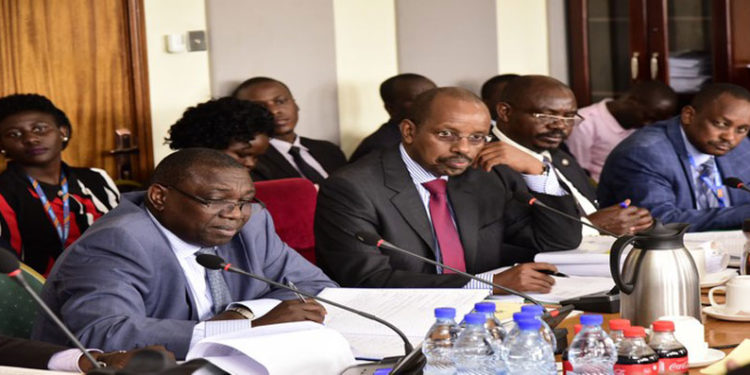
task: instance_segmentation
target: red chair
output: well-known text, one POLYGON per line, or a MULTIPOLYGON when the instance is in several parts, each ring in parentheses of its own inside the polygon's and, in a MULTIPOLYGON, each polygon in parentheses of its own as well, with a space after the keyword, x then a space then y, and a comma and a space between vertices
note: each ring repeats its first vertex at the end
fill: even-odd
POLYGON ((317 195, 317 190, 311 181, 303 178, 284 179, 255 182, 256 198, 264 203, 274 222, 276 232, 283 241, 298 252, 311 263, 315 264, 315 242, 313 226, 317 195))

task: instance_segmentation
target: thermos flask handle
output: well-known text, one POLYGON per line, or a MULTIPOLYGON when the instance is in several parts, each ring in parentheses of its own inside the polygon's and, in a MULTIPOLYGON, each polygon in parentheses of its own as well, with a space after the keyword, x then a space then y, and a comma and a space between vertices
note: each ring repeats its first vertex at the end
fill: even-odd
POLYGON ((612 246, 610 253, 610 268, 611 274, 616 284, 620 291, 626 294, 630 294, 634 289, 634 284, 627 284, 622 280, 620 270, 620 260, 623 249, 635 240, 636 236, 623 236, 616 240, 612 246))

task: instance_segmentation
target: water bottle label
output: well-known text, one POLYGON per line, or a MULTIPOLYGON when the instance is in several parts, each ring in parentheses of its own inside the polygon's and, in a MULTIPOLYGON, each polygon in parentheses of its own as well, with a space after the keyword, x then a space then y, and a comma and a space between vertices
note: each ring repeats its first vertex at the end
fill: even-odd
POLYGON ((689 374, 688 356, 683 357, 673 358, 663 358, 659 359, 659 373, 662 374, 676 375, 681 374, 689 374))
POLYGON ((654 375, 658 374, 658 362, 652 362, 654 363, 636 364, 615 364, 614 369, 614 375, 654 375))

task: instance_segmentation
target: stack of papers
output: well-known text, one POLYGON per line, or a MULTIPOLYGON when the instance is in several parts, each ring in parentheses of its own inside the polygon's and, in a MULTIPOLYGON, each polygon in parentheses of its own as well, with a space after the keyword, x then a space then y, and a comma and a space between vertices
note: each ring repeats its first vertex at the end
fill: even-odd
POLYGON ((670 85, 677 93, 690 93, 699 91, 702 86, 711 79, 711 59, 708 53, 696 51, 686 51, 688 52, 676 53, 668 58, 669 78, 670 85))

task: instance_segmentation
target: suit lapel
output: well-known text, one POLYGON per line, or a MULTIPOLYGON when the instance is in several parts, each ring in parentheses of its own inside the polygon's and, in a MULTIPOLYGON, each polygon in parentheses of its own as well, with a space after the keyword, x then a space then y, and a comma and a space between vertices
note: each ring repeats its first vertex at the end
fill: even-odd
POLYGON ((304 146, 313 157, 329 175, 331 172, 331 168, 327 158, 326 159, 327 154, 323 150, 319 148, 317 143, 313 142, 310 142, 310 140, 304 137, 300 137, 300 144, 304 146))
POLYGON ((672 119, 666 127, 666 134, 676 153, 683 171, 683 176, 687 181, 687 186, 689 187, 692 204, 692 207, 696 207, 696 192, 695 182, 692 176, 692 171, 689 160, 686 146, 681 131, 681 123, 678 115, 678 117, 672 119))
POLYGON ((400 154, 397 148, 392 148, 383 153, 383 160, 384 182, 385 186, 393 190, 395 193, 391 198, 391 202, 407 223, 434 252, 434 243, 433 232, 422 201, 407 169, 400 157, 400 154))
POLYGON ((269 167, 264 169, 268 170, 277 178, 290 177, 302 177, 299 173, 276 148, 272 145, 267 149, 266 153, 259 158, 260 164, 267 164, 269 167), (276 172, 273 171, 275 168, 276 172))
POLYGON ((478 233, 479 227, 478 218, 479 212, 478 201, 470 183, 463 183, 466 179, 465 174, 472 173, 468 169, 463 175, 449 178, 448 186, 448 195, 455 217, 456 222, 463 247, 467 270, 477 269, 476 265, 478 233))

